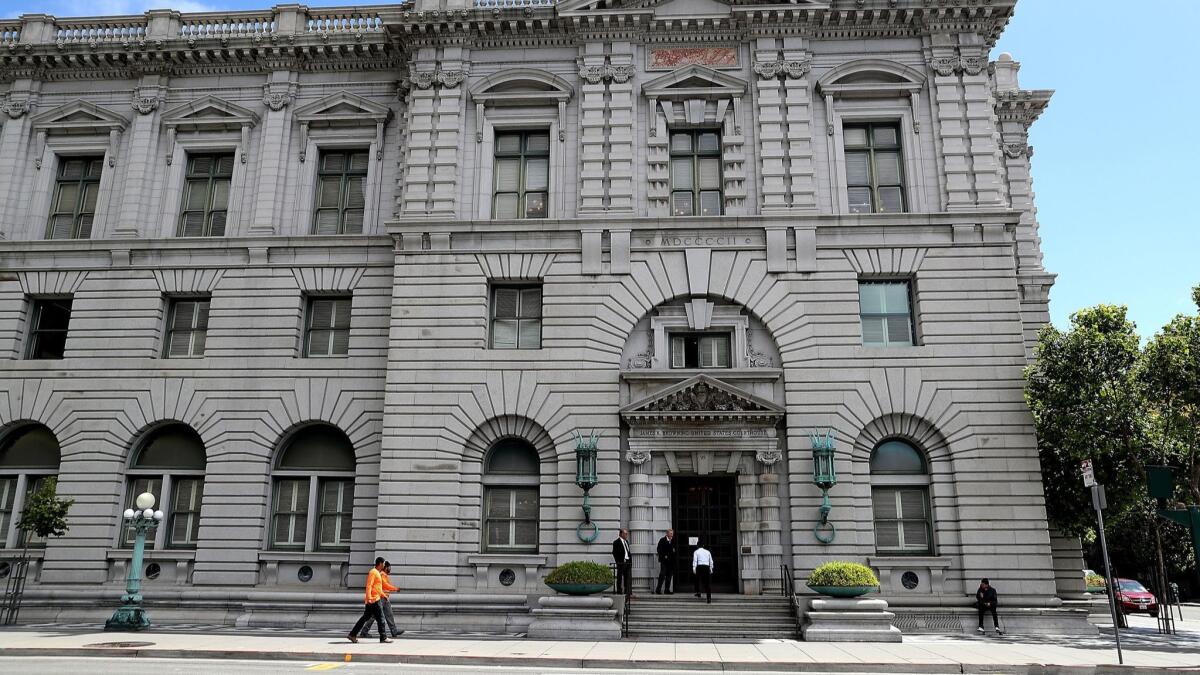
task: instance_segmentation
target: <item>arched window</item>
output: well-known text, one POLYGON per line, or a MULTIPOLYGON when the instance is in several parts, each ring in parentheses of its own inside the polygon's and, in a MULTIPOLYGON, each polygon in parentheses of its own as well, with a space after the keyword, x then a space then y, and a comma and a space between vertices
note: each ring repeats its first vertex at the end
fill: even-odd
POLYGON ((508 552, 535 553, 538 547, 538 516, 540 459, 534 447, 528 442, 519 438, 507 438, 499 441, 489 450, 484 460, 483 486, 484 536, 483 549, 487 552, 508 552))
POLYGON ((878 444, 871 455, 870 464, 876 547, 878 553, 932 554, 932 527, 929 503, 929 476, 926 462, 922 453, 906 441, 895 439, 887 439, 878 444))
MULTIPOLYGON (((127 474, 127 486, 125 508, 133 508, 137 496, 145 492, 155 495, 157 508, 165 512, 164 525, 157 528, 152 541, 146 541, 147 547, 186 549, 195 548, 198 537, 206 464, 206 451, 202 440, 196 431, 184 424, 172 423, 157 428, 146 435, 135 449, 127 474)), ((120 544, 125 547, 132 546, 135 536, 132 528, 124 528, 120 544)))
MULTIPOLYGON (((53 433, 46 427, 40 424, 26 424, 13 429, 0 439, 0 546, 11 548, 25 546, 24 535, 16 526, 28 497, 42 487, 46 480, 57 475, 60 461, 59 443, 53 433)), ((29 532, 28 543, 32 548, 45 546, 45 540, 29 532)))
POLYGON ((297 431, 286 442, 279 455, 273 474, 273 492, 270 548, 282 550, 305 550, 344 551, 349 549, 353 522, 354 484, 356 461, 352 443, 343 431, 328 425, 312 425, 297 431))

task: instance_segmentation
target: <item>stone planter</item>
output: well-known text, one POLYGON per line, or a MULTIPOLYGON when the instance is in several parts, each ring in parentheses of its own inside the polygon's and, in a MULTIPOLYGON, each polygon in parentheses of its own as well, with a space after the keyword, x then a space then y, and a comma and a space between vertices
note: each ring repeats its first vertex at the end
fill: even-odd
POLYGON ((867 594, 878 590, 878 586, 815 586, 810 584, 806 584, 810 589, 819 594, 836 598, 852 598, 867 594))
POLYGON ((546 584, 555 591, 568 595, 577 596, 584 596, 597 594, 602 592, 612 585, 606 583, 602 584, 596 583, 592 584, 574 583, 559 583, 555 584, 546 584))
POLYGON ((902 642, 901 631, 892 625, 895 615, 887 610, 887 602, 881 599, 813 599, 808 602, 810 608, 805 617, 805 624, 802 630, 803 637, 806 641, 821 642, 902 642))
POLYGON ((621 626, 617 619, 617 612, 613 607, 613 597, 549 596, 538 598, 538 608, 530 611, 534 619, 527 630, 527 637, 538 639, 610 640, 621 640, 621 626))

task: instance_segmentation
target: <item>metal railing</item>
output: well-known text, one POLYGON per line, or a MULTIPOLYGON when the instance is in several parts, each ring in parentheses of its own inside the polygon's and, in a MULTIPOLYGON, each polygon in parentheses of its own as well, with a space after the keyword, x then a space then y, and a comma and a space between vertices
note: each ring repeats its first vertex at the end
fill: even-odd
POLYGON ((795 583, 793 571, 787 564, 780 564, 781 584, 781 591, 783 596, 788 598, 790 611, 796 620, 796 634, 797 638, 801 638, 801 614, 799 604, 799 599, 795 591, 795 583))

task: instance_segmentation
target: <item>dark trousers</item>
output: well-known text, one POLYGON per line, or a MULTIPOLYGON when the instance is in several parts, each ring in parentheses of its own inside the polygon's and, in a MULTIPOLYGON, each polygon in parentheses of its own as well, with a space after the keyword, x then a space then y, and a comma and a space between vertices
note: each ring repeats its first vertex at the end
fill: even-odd
MULTIPOLYGON (((365 604, 364 612, 352 629, 349 635, 357 636, 369 619, 374 619, 381 628, 385 622, 382 610, 382 601, 377 601, 365 604)), ((383 630, 380 630, 380 642, 386 641, 387 637, 383 630)))
POLYGON ((996 605, 986 606, 982 603, 978 605, 978 627, 983 629, 985 613, 990 612, 993 622, 994 627, 998 629, 999 627, 996 605))
POLYGON ((657 580, 656 593, 666 592, 671 593, 673 588, 675 571, 673 562, 660 562, 660 571, 657 580))
POLYGON ((616 562, 616 593, 629 595, 632 594, 631 580, 631 575, 632 561, 616 562))
MULTIPOLYGON (((394 616, 389 598, 385 597, 380 600, 381 611, 392 637, 397 637, 400 633, 394 621, 394 616)), ((377 624, 375 616, 370 616, 361 629, 360 637, 368 635, 374 625, 379 625, 381 634, 382 634, 382 624, 377 624)))
POLYGON ((711 568, 707 565, 698 565, 695 570, 695 593, 698 597, 702 592, 706 595, 706 601, 711 602, 711 568))

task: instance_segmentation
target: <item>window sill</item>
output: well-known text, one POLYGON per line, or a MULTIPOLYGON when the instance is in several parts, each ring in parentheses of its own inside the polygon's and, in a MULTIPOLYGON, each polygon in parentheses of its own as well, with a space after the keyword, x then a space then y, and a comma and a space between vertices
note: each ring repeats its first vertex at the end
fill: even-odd
POLYGON ((919 553, 909 554, 888 552, 888 553, 868 558, 868 565, 873 567, 889 569, 919 565, 932 568, 947 569, 951 566, 951 557, 932 556, 927 553, 919 553))
MULTIPOLYGON (((173 561, 190 560, 194 560, 197 552, 193 549, 145 549, 142 557, 146 560, 169 560, 173 561)), ((119 548, 107 550, 106 556, 108 560, 118 560, 127 561, 132 559, 133 551, 130 549, 119 548)))
MULTIPOLYGON (((0 560, 14 560, 22 556, 22 547, 10 548, 6 548, 0 547, 0 560)), ((45 547, 31 548, 28 551, 28 558, 31 560, 40 560, 44 558, 45 552, 45 547)))
POLYGON ((487 565, 491 564, 502 565, 530 565, 545 566, 548 559, 546 555, 534 553, 483 553, 469 556, 467 562, 472 565, 487 565))
POLYGON ((298 551, 276 550, 259 551, 258 558, 260 562, 317 562, 334 563, 347 561, 349 557, 349 551, 298 551))

